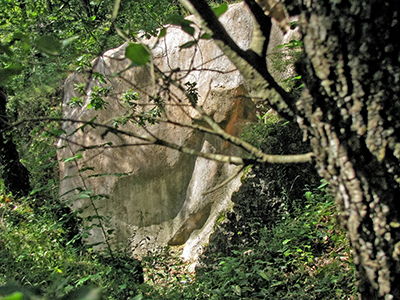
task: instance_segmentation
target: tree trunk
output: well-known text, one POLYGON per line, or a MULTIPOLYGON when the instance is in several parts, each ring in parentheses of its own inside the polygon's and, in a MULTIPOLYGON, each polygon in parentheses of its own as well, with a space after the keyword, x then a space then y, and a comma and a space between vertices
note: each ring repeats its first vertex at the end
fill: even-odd
POLYGON ((29 172, 20 161, 19 155, 15 144, 12 140, 11 136, 6 133, 8 132, 1 132, 7 125, 8 121, 6 109, 7 96, 0 88, 0 164, 3 168, 1 176, 2 176, 6 190, 14 195, 23 196, 28 195, 30 191, 29 172))
POLYGON ((288 0, 286 4, 289 11, 294 14, 300 14, 300 24, 303 35, 305 54, 305 61, 300 67, 306 82, 306 88, 301 98, 297 103, 299 122, 309 135, 320 174, 331 182, 344 225, 348 231, 359 276, 361 298, 366 299, 400 299, 400 194, 400 78, 400 44, 397 40, 400 36, 400 4, 399 0, 373 1, 318 1, 288 0))
POLYGON ((283 116, 296 120, 309 136, 320 174, 331 182, 344 225, 347 228, 360 281, 360 294, 363 299, 400 299, 400 206, 396 198, 400 193, 400 45, 397 41, 400 35, 400 0, 347 1, 343 0, 244 0, 250 9, 256 21, 251 49, 243 50, 233 41, 203 0, 181 0, 189 9, 197 14, 212 33, 214 40, 224 53, 238 69, 246 81, 251 96, 268 100, 269 104, 283 116), (279 87, 266 68, 264 51, 270 32, 270 21, 265 15, 275 16, 273 7, 278 7, 282 1, 291 15, 299 15, 305 55, 299 69, 305 81, 305 89, 300 99, 296 100, 279 87))

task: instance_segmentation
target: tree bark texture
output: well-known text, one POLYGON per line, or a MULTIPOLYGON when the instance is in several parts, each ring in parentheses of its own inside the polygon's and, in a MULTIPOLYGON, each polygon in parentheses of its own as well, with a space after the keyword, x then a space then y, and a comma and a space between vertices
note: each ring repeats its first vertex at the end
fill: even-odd
POLYGON ((300 14, 300 25, 303 35, 305 58, 300 68, 306 82, 306 88, 301 98, 296 102, 298 120, 309 136, 320 174, 331 182, 340 212, 352 246, 354 259, 360 279, 360 294, 363 299, 400 299, 400 140, 400 104, 399 100, 400 88, 400 25, 399 21, 400 1, 343 1, 339 0, 321 1, 295 0, 286 2, 287 8, 293 13, 300 14))
POLYGON ((25 166, 20 161, 19 152, 18 154, 17 148, 10 135, 3 131, 7 127, 8 121, 6 109, 7 97, 5 93, 0 89, 0 163, 3 169, 1 175, 3 179, 6 190, 14 195, 23 196, 28 195, 31 189, 29 178, 29 173, 25 166))
POLYGON ((338 208, 351 243, 360 281, 360 294, 362 299, 400 299, 400 206, 399 202, 400 188, 400 104, 399 100, 400 84, 400 0, 373 0, 367 1, 345 0, 244 0, 257 20, 251 49, 245 50, 238 48, 216 19, 204 0, 181 0, 191 11, 198 15, 213 35, 214 40, 224 53, 237 67, 246 81, 251 96, 267 100, 278 113, 287 118, 296 120, 308 135, 320 174, 330 182, 336 197, 338 208), (279 4, 283 2, 289 14, 300 16, 300 27, 304 44, 304 58, 299 65, 299 70, 305 81, 305 88, 301 97, 297 100, 280 89, 267 70, 265 53, 259 50, 265 48, 270 22, 264 14, 274 17, 274 12, 267 9, 279 4), (259 38, 262 33, 265 39, 259 38))

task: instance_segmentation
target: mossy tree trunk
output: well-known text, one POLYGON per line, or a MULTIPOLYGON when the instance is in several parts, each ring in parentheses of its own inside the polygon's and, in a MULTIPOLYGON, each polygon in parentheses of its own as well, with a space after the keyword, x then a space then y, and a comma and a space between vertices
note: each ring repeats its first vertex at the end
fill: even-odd
POLYGON ((352 245, 354 258, 360 277, 360 292, 364 299, 400 299, 400 151, 400 105, 399 101, 400 89, 400 67, 399 60, 400 46, 399 1, 294 1, 295 5, 288 8, 297 8, 304 37, 305 58, 303 68, 307 88, 298 104, 300 122, 310 137, 320 174, 330 181, 335 192, 338 207, 352 245))
POLYGON ((13 195, 24 196, 28 195, 31 189, 29 178, 29 173, 25 166, 20 161, 19 152, 18 154, 17 148, 10 135, 6 131, 2 131, 7 127, 8 119, 6 110, 7 96, 0 88, 0 159, 0 163, 2 167, 2 172, 1 177, 3 178, 5 187, 7 191, 12 193, 13 195))
POLYGON ((300 16, 300 26, 303 38, 305 56, 299 67, 305 81, 305 88, 301 98, 295 99, 281 89, 271 76, 265 63, 265 51, 272 21, 263 13, 269 10, 270 15, 281 21, 284 10, 277 0, 244 0, 254 16, 256 21, 252 45, 248 50, 240 49, 229 36, 203 0, 180 0, 190 9, 200 17, 213 35, 214 40, 241 72, 247 83, 252 96, 265 99, 283 116, 297 121, 308 136, 320 174, 330 182, 336 197, 338 208, 352 244, 354 258, 360 279, 360 294, 362 299, 400 299, 400 105, 399 101, 400 87, 400 44, 398 40, 400 33, 400 2, 396 0, 349 1, 339 0, 314 1, 308 0, 287 0, 283 2, 289 14, 300 16))

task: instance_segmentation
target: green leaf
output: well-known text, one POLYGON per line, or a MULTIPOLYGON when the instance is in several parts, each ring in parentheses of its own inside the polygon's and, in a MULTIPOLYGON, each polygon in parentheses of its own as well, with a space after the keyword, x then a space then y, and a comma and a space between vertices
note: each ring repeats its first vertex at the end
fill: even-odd
POLYGON ((287 250, 282 254, 285 256, 286 257, 292 254, 291 250, 289 249, 287 250))
POLYGON ((240 286, 236 285, 235 285, 231 288, 233 288, 233 290, 235 293, 236 294, 240 296, 241 294, 241 290, 240 286))
POLYGON ((10 49, 11 48, 7 45, 1 45, 0 43, 0 53, 4 53, 9 56, 12 56, 13 53, 12 52, 10 49))
POLYGON ((170 24, 180 26, 182 30, 190 35, 194 35, 195 31, 195 29, 190 25, 194 23, 193 22, 184 18, 183 16, 174 14, 169 17, 167 22, 170 24))
POLYGON ((195 30, 192 26, 185 24, 184 23, 181 27, 182 30, 192 36, 194 35, 195 31, 195 30))
POLYGON ((309 201, 313 199, 313 193, 310 191, 306 191, 308 192, 304 192, 306 193, 304 194, 306 199, 309 201))
POLYGON ((63 160, 64 163, 73 161, 79 159, 83 157, 81 153, 78 153, 78 154, 71 157, 67 158, 63 160))
POLYGON ((24 294, 20 292, 15 292, 7 296, 3 297, 0 298, 2 300, 23 300, 24 298, 24 294))
POLYGON ((212 8, 213 11, 216 16, 219 17, 225 13, 228 9, 228 4, 226 3, 224 3, 216 7, 212 8))
POLYGON ((51 55, 59 55, 61 52, 62 47, 62 43, 55 37, 52 35, 47 35, 39 38, 36 42, 36 46, 38 50, 46 54, 51 55))
POLYGON ((258 275, 261 277, 266 280, 269 280, 269 277, 267 273, 261 270, 259 272, 258 270, 258 275))
POLYGON ((166 28, 162 28, 159 33, 158 36, 160 38, 165 37, 167 33, 167 29, 166 28))
POLYGON ((21 73, 23 69, 22 65, 13 65, 0 70, 0 85, 4 84, 11 76, 17 75, 21 73))
POLYGON ((206 39, 207 40, 212 39, 212 35, 208 33, 205 33, 201 35, 200 38, 201 39, 206 39))
POLYGON ((198 42, 196 41, 190 41, 185 43, 181 45, 180 44, 180 49, 184 49, 189 48, 196 44, 198 42))
POLYGON ((187 20, 182 16, 177 14, 173 14, 169 16, 166 23, 179 26, 192 24, 193 22, 189 20, 187 20))
POLYGON ((292 40, 287 43, 276 46, 276 49, 280 49, 285 48, 291 49, 303 46, 303 42, 300 40, 292 40))
POLYGON ((32 191, 28 194, 32 196, 46 189, 46 187, 38 187, 40 188, 36 188, 32 190, 32 191))
POLYGON ((13 39, 16 40, 22 40, 20 41, 24 40, 29 39, 27 38, 29 37, 21 32, 17 32, 13 34, 13 39))
POLYGON ((94 274, 90 274, 87 276, 81 278, 76 282, 76 286, 78 286, 82 285, 86 282, 90 280, 97 280, 100 276, 100 274, 98 273, 94 274))
POLYGON ((84 191, 80 192, 77 196, 78 199, 87 199, 91 198, 92 192, 90 191, 84 191))
POLYGON ((56 136, 61 136, 62 134, 66 134, 65 130, 57 128, 52 128, 54 129, 50 129, 47 131, 51 134, 49 135, 56 136))
POLYGON ((71 37, 66 39, 61 42, 62 43, 62 47, 65 47, 70 44, 74 41, 78 39, 80 37, 78 36, 73 36, 71 37))
POLYGON ((134 65, 138 66, 142 66, 150 62, 151 57, 151 53, 145 45, 137 43, 130 43, 125 50, 125 57, 131 60, 134 65))
POLYGON ((133 299, 134 300, 140 300, 144 299, 143 295, 141 294, 136 295, 133 299))
POLYGON ((283 285, 286 283, 283 281, 278 281, 273 283, 269 286, 271 287, 274 287, 283 285))
POLYGON ((325 180, 321 180, 321 184, 316 188, 318 189, 322 189, 329 185, 329 182, 325 180))

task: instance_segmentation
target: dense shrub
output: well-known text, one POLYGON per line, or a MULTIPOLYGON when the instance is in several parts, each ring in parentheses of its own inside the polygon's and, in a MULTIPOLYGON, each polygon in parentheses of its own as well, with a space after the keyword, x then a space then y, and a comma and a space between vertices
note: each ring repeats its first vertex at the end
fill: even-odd
MULTIPOLYGON (((198 269, 196 282, 186 291, 191 296, 184 299, 260 299, 324 299, 328 298, 343 299, 354 292, 354 275, 346 239, 336 220, 333 200, 326 190, 326 184, 318 185, 319 179, 311 165, 288 164, 290 165, 273 165, 253 166, 251 172, 246 177, 240 191, 233 196, 234 208, 225 217, 221 216, 219 224, 202 259, 202 265, 198 269), (303 192, 308 185, 308 192, 303 192)), ((309 151, 308 145, 302 141, 302 133, 296 125, 285 121, 274 115, 270 116, 266 115, 261 122, 249 126, 244 132, 243 137, 249 142, 263 149, 266 153, 281 154, 303 153, 309 151)))
POLYGON ((3 195, 0 199, 0 267, 1 272, 0 285, 10 282, 14 282, 26 288, 40 291, 47 299, 57 299, 69 295, 82 287, 96 286, 101 288, 108 299, 128 299, 136 295, 139 283, 143 283, 143 273, 139 262, 122 253, 114 252, 113 257, 84 248, 78 248, 68 239, 62 222, 54 218, 54 214, 44 209, 34 210, 27 204, 33 199, 16 199, 3 195))
POLYGON ((197 291, 204 292, 191 299, 341 299, 348 299, 351 295, 355 295, 355 287, 354 268, 349 254, 350 250, 344 233, 336 222, 334 204, 331 196, 321 187, 313 191, 308 191, 306 200, 302 208, 298 208, 285 219, 277 222, 275 226, 260 229, 259 240, 241 246, 237 245, 235 250, 210 253, 208 251, 207 264, 199 269, 196 283, 197 291))
MULTIPOLYGON (((319 178, 311 164, 275 164, 273 165, 255 165, 248 174, 240 190, 232 196, 232 200, 235 205, 233 211, 228 213, 225 221, 217 230, 212 239, 207 253, 222 252, 228 253, 232 250, 259 242, 261 228, 271 228, 277 222, 283 220, 297 208, 304 205, 303 190, 306 185, 315 185, 319 182, 319 178)), ((243 136, 247 141, 254 144, 259 143, 259 147, 266 153, 277 154, 285 154, 304 153, 309 151, 309 146, 302 141, 302 134, 298 126, 273 115, 267 117, 264 121, 251 125, 244 131, 243 136)))
MULTIPOLYGON (((196 271, 195 280, 171 280, 172 276, 164 273, 164 282, 169 281, 169 285, 160 288, 160 284, 155 284, 153 292, 148 292, 145 299, 189 299, 193 300, 210 299, 348 299, 355 296, 355 285, 354 266, 351 259, 349 246, 345 235, 338 223, 333 200, 327 189, 327 184, 320 181, 312 165, 271 165, 267 166, 253 166, 251 171, 246 174, 242 187, 233 197, 234 206, 233 210, 220 216, 216 229, 196 271)), ((247 128, 243 136, 251 143, 258 143, 267 153, 288 154, 309 151, 307 144, 302 142, 301 132, 296 125, 287 122, 276 116, 267 116, 262 121, 247 128)), ((167 261, 163 255, 158 260, 167 261)))

